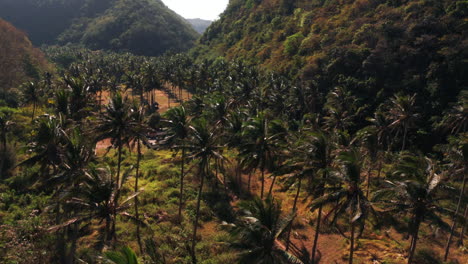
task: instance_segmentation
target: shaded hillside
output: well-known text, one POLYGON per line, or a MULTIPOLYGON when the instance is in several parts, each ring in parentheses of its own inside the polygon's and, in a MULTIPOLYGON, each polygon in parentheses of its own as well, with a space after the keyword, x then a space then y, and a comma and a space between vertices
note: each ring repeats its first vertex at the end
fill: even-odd
POLYGON ((213 23, 201 39, 201 46, 193 52, 196 56, 205 58, 209 57, 214 58, 221 55, 231 59, 241 59, 302 78, 317 87, 318 91, 329 90, 336 86, 342 86, 365 98, 378 98, 374 103, 378 104, 395 92, 416 93, 441 103, 429 107, 436 111, 455 97, 461 89, 467 88, 468 78, 467 52, 468 48, 466 19, 468 12, 468 2, 448 0, 422 0, 418 1, 398 0, 306 0, 251 0, 247 1, 231 0, 227 10, 221 15, 221 19, 213 23))
POLYGON ((196 18, 197 19, 187 19, 187 20, 193 27, 198 33, 203 34, 208 27, 213 23, 213 21, 196 18))
POLYGON ((49 67, 44 55, 41 51, 33 46, 26 35, 4 20, 0 19, 0 94, 2 97, 0 100, 4 99, 5 91, 17 87, 20 83, 29 79, 38 79, 40 76, 42 71, 49 67))
POLYGON ((192 47, 198 35, 186 21, 168 8, 159 0, 52 0, 48 1, 42 0, 5 0, 0 3, 0 16, 11 22, 18 27, 28 32, 34 44, 55 44, 80 43, 91 49, 108 49, 116 51, 129 51, 139 55, 158 55, 168 51, 183 51, 192 47))

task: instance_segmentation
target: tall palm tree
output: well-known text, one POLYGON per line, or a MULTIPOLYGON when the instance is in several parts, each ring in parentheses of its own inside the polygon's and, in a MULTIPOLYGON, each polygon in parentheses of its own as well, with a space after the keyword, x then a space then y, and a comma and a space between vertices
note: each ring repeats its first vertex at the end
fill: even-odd
MULTIPOLYGON (((278 151, 278 148, 286 135, 285 130, 280 120, 269 120, 266 115, 262 113, 259 116, 248 121, 243 132, 243 136, 245 139, 240 155, 243 156, 244 162, 248 167, 261 169, 261 192, 260 196, 263 200, 264 195, 265 175, 266 170, 274 165, 274 160, 278 151)), ((272 188, 274 183, 273 181, 270 191, 272 188)))
POLYGON ((265 200, 256 197, 251 201, 241 205, 241 207, 247 213, 231 232, 236 241, 231 245, 235 248, 241 249, 239 263, 254 264, 258 263, 273 264, 301 264, 304 263, 296 257, 287 252, 285 248, 278 239, 290 224, 293 218, 292 215, 285 217, 280 216, 282 212, 280 203, 276 201, 269 195, 265 200))
POLYGON ((0 147, 1 145, 0 149, 4 153, 0 152, 1 157, 0 158, 0 175, 2 175, 3 176, 6 171, 4 171, 4 166, 6 157, 8 137, 7 136, 9 131, 14 124, 12 120, 12 116, 15 111, 14 109, 3 107, 5 108, 0 108, 0 147))
POLYGON ((356 137, 353 141, 355 140, 359 141, 360 146, 366 154, 365 157, 367 161, 367 168, 366 193, 366 197, 369 198, 370 188, 370 184, 371 172, 374 163, 375 165, 378 161, 379 155, 379 151, 380 147, 378 133, 376 127, 370 126, 362 129, 358 131, 356 137))
MULTIPOLYGON (((94 130, 98 136, 96 138, 97 141, 107 139, 111 139, 112 147, 117 149, 117 163, 116 178, 111 180, 115 186, 116 190, 116 196, 113 202, 117 204, 122 183, 121 179, 121 170, 123 147, 130 142, 130 135, 134 124, 131 112, 131 105, 128 101, 128 99, 117 92, 112 97, 104 112, 100 115, 94 130)), ((115 220, 112 227, 112 233, 115 237, 115 220)), ((113 217, 116 217, 115 213, 113 217)))
POLYGON ((417 94, 411 95, 396 95, 392 98, 390 100, 389 108, 387 112, 387 117, 392 123, 388 126, 396 131, 395 138, 403 134, 401 151, 405 150, 407 141, 408 133, 411 128, 415 127, 416 121, 420 118, 420 114, 417 112, 416 105, 416 100, 417 94))
POLYGON ((456 209, 453 215, 452 221, 452 225, 450 231, 449 237, 446 244, 444 257, 444 261, 447 261, 450 249, 452 239, 457 225, 460 212, 463 208, 462 203, 465 197, 465 190, 467 181, 468 169, 468 134, 465 133, 456 138, 449 138, 449 144, 441 147, 448 162, 448 169, 451 175, 456 176, 462 176, 462 186, 461 186, 457 204, 456 209))
MULTIPOLYGON (((146 123, 145 116, 145 108, 142 106, 138 106, 135 102, 131 110, 131 115, 132 127, 128 130, 129 136, 129 141, 135 146, 136 144, 137 154, 137 159, 135 169, 135 182, 134 191, 136 194, 139 190, 140 167, 140 163, 142 156, 142 152, 141 148, 142 143, 147 142, 147 136, 150 129, 146 123)), ((140 225, 136 225, 137 242, 139 243, 140 252, 143 252, 143 246, 141 240, 140 225)), ((135 202, 134 204, 136 220, 139 221, 139 215, 138 204, 139 202, 138 197, 135 197, 135 202)))
POLYGON ((316 209, 324 205, 331 205, 333 214, 331 223, 337 227, 340 233, 344 234, 337 224, 338 219, 345 215, 350 227, 350 243, 349 264, 353 263, 354 248, 356 228, 359 228, 359 234, 362 234, 365 226, 365 222, 369 215, 373 213, 373 209, 365 194, 360 186, 362 181, 361 176, 361 158, 357 149, 351 149, 339 153, 337 159, 340 166, 339 170, 332 173, 328 179, 334 187, 326 188, 326 194, 312 202, 312 209, 316 209))
MULTIPOLYGON (((308 141, 304 144, 304 148, 310 157, 313 165, 319 174, 321 174, 321 179, 318 181, 319 183, 316 189, 316 194, 320 197, 324 195, 325 182, 328 177, 329 173, 331 169, 334 158, 334 152, 335 146, 328 135, 323 132, 314 132, 310 133, 308 141)), ((318 209, 318 213, 315 230, 314 240, 311 253, 312 257, 311 262, 316 264, 316 255, 319 237, 322 218, 323 205, 319 205, 318 209)))
POLYGON ((190 126, 190 119, 186 111, 184 106, 180 106, 169 109, 164 115, 163 123, 165 128, 163 128, 165 137, 162 143, 163 145, 166 144, 177 150, 182 150, 181 164, 180 173, 180 182, 179 203, 179 207, 178 216, 180 220, 182 217, 183 198, 184 192, 184 169, 186 154, 187 149, 185 145, 191 131, 190 126))
POLYGON ((42 88, 40 84, 35 82, 28 82, 22 85, 23 93, 23 97, 25 101, 25 103, 33 105, 33 109, 31 117, 31 122, 34 120, 37 106, 41 101, 42 92, 42 88))
POLYGON ((61 154, 64 142, 65 130, 61 116, 57 117, 53 116, 46 116, 40 119, 36 128, 31 142, 29 145, 29 152, 34 154, 19 165, 25 165, 30 166, 36 164, 40 165, 41 178, 56 173, 58 166, 62 163, 61 154))
POLYGON ((382 206, 389 212, 397 214, 411 214, 411 221, 409 226, 409 230, 411 237, 410 247, 408 253, 408 264, 412 263, 417 244, 419 231, 421 224, 425 221, 430 221, 434 224, 449 229, 449 226, 439 217, 437 213, 444 213, 447 211, 437 203, 442 199, 436 196, 436 191, 441 187, 442 179, 441 175, 437 174, 434 162, 428 158, 412 155, 411 153, 403 152, 394 172, 395 180, 386 182, 386 188, 377 192, 373 199, 382 202, 382 206))
POLYGON ((468 117, 467 113, 468 109, 468 91, 462 90, 459 95, 458 100, 447 112, 444 116, 441 121, 438 125, 438 127, 453 134, 455 134, 467 132, 468 126, 468 117))
POLYGON ((198 224, 200 213, 200 207, 205 178, 211 175, 211 171, 210 164, 211 160, 224 160, 224 158, 220 152, 220 147, 217 140, 218 135, 208 125, 207 121, 204 119, 197 119, 191 127, 191 135, 190 140, 187 145, 187 149, 189 150, 191 158, 197 160, 198 171, 197 175, 200 181, 198 191, 196 211, 192 237, 191 253, 192 255, 192 263, 196 264, 197 262, 196 254, 195 250, 198 224))

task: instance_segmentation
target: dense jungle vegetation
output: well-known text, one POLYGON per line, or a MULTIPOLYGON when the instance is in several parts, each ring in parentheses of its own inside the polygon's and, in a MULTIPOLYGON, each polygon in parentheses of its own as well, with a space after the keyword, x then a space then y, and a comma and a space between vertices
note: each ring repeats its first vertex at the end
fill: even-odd
MULTIPOLYGON (((0 45, 14 52, 20 72, 28 68, 23 58, 48 58, 49 62, 35 66, 34 74, 23 74, 8 82, 3 73, 10 69, 0 64, 0 228, 0 263, 99 263, 134 264, 138 263, 309 264, 353 263, 464 264, 467 258, 466 235, 468 208, 466 189, 468 157, 468 105, 466 39, 466 1, 412 1, 316 0, 310 1, 232 0, 226 12, 208 28, 199 45, 187 53, 148 57, 128 53, 87 49, 76 46, 44 46, 41 52, 33 48, 25 35, 6 22, 0 23, 0 33, 7 32, 10 39, 0 37, 0 45), (306 52, 299 51, 309 37, 320 42, 306 52), (277 56, 259 57, 257 51, 267 46, 277 56), (260 39, 270 26, 275 38, 260 39)), ((0 48, 0 54, 11 55, 0 48)))
POLYGON ((169 51, 176 52, 185 51, 193 47, 199 35, 186 20, 168 8, 159 0, 12 0, 1 0, 0 5, 0 17, 10 22, 19 29, 26 31, 35 45, 50 44, 59 44, 63 45, 69 43, 80 44, 92 49, 104 49, 116 51, 128 51, 138 55, 157 56, 169 51))

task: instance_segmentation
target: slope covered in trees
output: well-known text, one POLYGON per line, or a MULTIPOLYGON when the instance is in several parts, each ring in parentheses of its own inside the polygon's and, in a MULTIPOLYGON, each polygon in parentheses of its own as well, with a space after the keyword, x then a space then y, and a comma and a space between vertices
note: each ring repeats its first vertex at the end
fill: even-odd
POLYGON ((167 51, 173 51, 177 52, 184 51, 192 47, 198 35, 186 21, 168 8, 159 0, 52 0, 48 1, 40 0, 5 0, 0 2, 0 16, 28 33, 35 44, 53 44, 80 43, 92 49, 108 49, 116 51, 128 51, 140 55, 159 55, 167 51))
POLYGON ((246 1, 231 0, 227 10, 221 15, 221 19, 213 23, 200 40, 201 44, 193 53, 203 58, 215 58, 220 55, 230 59, 239 59, 277 71, 301 77, 302 81, 312 84, 320 90, 329 90, 336 86, 345 87, 364 98, 376 98, 370 104, 379 103, 396 92, 416 93, 430 101, 438 101, 435 105, 429 106, 428 111, 438 112, 463 89, 467 88, 468 79, 467 64, 468 51, 466 18, 468 14, 468 2, 464 0, 420 0, 416 1, 400 0, 253 0, 246 1))
POLYGON ((15 88, 24 81, 39 78, 42 72, 50 68, 44 55, 41 51, 33 46, 26 35, 4 20, 0 19, 0 96, 0 100, 8 100, 7 93, 13 88, 15 88))

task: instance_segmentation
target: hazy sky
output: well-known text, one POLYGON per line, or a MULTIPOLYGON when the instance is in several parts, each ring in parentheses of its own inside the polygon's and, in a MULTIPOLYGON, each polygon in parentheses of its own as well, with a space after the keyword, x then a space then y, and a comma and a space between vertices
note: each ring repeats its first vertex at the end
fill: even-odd
POLYGON ((200 18, 210 20, 215 20, 226 8, 229 0, 162 0, 168 7, 180 15, 185 18, 200 18))

